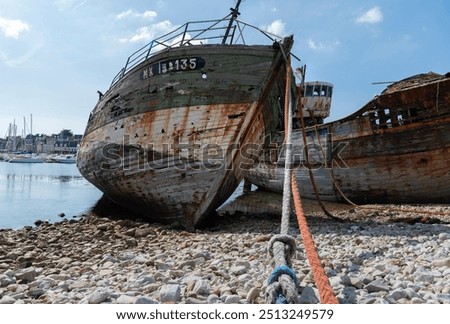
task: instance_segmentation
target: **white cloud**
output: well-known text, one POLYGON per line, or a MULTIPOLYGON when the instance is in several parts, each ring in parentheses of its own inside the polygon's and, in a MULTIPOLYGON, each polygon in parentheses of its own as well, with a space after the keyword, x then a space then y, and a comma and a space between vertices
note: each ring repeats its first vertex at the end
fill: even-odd
POLYGON ((160 22, 147 27, 142 27, 137 30, 135 34, 125 39, 121 39, 122 42, 147 42, 152 40, 159 36, 160 36, 174 29, 173 25, 170 21, 167 20, 160 22))
POLYGON ((135 34, 130 37, 129 41, 132 42, 149 41, 153 39, 154 37, 154 30, 153 26, 149 27, 143 27, 139 28, 135 34))
POLYGON ((158 14, 154 11, 145 11, 141 16, 144 18, 148 19, 152 19, 156 17, 157 15, 158 14))
POLYGON ((324 45, 321 43, 318 44, 314 41, 310 39, 309 38, 308 43, 309 48, 313 49, 314 50, 319 50, 324 48, 324 45))
POLYGON ((18 39, 21 33, 30 30, 30 26, 26 23, 20 20, 16 19, 8 19, 0 17, 0 30, 6 37, 11 38, 18 39))
POLYGON ((123 12, 117 15, 116 14, 116 19, 124 19, 124 18, 129 16, 133 14, 133 12, 130 8, 130 10, 126 11, 123 12))
POLYGON ((308 47, 313 50, 318 51, 328 51, 335 50, 333 49, 340 45, 340 41, 339 40, 335 40, 337 41, 327 43, 317 42, 311 39, 308 39, 308 47))
POLYGON ((365 24, 363 23, 374 24, 381 22, 383 19, 383 15, 381 11, 380 7, 376 6, 366 12, 362 14, 356 19, 356 23, 365 24))
POLYGON ((286 34, 285 29, 285 24, 281 19, 273 21, 268 27, 262 28, 268 31, 268 32, 278 36, 283 36, 286 34))
POLYGON ((120 20, 126 18, 130 16, 139 18, 150 19, 150 20, 155 18, 156 16, 157 18, 157 13, 154 11, 146 11, 143 13, 136 12, 130 9, 130 10, 125 11, 117 15, 116 14, 116 19, 120 20))

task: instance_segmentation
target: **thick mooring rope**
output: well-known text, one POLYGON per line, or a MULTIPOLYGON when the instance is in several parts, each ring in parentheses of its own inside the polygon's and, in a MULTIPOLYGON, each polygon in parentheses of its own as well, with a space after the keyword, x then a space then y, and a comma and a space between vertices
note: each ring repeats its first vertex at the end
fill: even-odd
POLYGON ((313 272, 314 279, 319 290, 321 303, 332 304, 337 304, 338 302, 330 285, 328 279, 322 266, 318 255, 304 215, 296 179, 292 169, 293 152, 292 147, 292 109, 291 86, 291 73, 290 58, 286 58, 286 87, 284 108, 285 124, 284 122, 285 134, 285 169, 283 191, 282 216, 280 230, 280 234, 273 236, 269 242, 268 249, 271 257, 274 259, 275 267, 268 279, 266 293, 266 303, 289 304, 298 303, 298 283, 296 273, 291 269, 292 264, 291 259, 295 254, 296 248, 296 243, 294 238, 288 234, 289 228, 289 220, 291 212, 291 198, 293 193, 298 223, 308 259, 313 272))
MULTIPOLYGON (((297 181, 294 173, 291 173, 291 185, 297 219, 301 235, 309 263, 312 269, 314 280, 319 291, 320 299, 321 303, 326 304, 338 304, 339 302, 335 296, 326 274, 323 268, 320 260, 311 234, 304 213, 297 181)), ((316 197, 322 209, 327 216, 335 219, 337 218, 329 213, 323 204, 320 198, 309 161, 308 150, 305 150, 306 165, 308 169, 311 183, 312 183, 316 197)), ((302 130, 303 144, 307 147, 306 133, 303 112, 303 107, 301 103, 301 98, 304 79, 304 72, 302 75, 302 85, 299 89, 299 108, 302 130)))
POLYGON ((289 304, 298 303, 298 284, 296 274, 291 268, 291 257, 295 254, 296 248, 295 239, 288 234, 291 205, 291 195, 290 176, 292 172, 292 142, 291 138, 292 120, 291 76, 290 56, 286 57, 286 86, 284 107, 285 109, 285 122, 284 126, 285 130, 285 140, 284 144, 286 149, 285 160, 285 174, 283 191, 282 216, 280 230, 280 234, 273 236, 269 243, 268 249, 271 257, 274 259, 275 267, 267 282, 268 286, 266 290, 266 303, 289 304))
POLYGON ((339 302, 335 296, 326 274, 323 268, 319 257, 311 234, 303 210, 297 182, 293 173, 291 181, 297 219, 308 260, 312 269, 313 277, 319 291, 321 304, 338 304, 339 302))

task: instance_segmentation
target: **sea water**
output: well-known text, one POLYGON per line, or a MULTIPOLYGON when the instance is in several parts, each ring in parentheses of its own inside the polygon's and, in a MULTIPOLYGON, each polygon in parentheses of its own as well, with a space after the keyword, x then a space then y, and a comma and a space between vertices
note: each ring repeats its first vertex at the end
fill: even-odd
MULTIPOLYGON (((92 209, 103 195, 100 191, 81 176, 75 164, 47 163, 16 163, 0 162, 0 229, 12 228, 17 229, 26 226, 33 226, 37 220, 53 222, 57 222, 66 219, 76 218, 92 209), (64 217, 59 216, 64 213, 64 217)), ((243 192, 243 182, 242 182, 224 205, 236 199, 243 192)))
POLYGON ((0 162, 0 228, 8 228, 17 229, 28 225, 33 226, 36 220, 55 222, 64 219, 59 215, 64 214, 66 219, 81 215, 90 210, 101 197, 102 193, 95 187, 82 177, 75 164, 45 163, 14 163, 0 162))

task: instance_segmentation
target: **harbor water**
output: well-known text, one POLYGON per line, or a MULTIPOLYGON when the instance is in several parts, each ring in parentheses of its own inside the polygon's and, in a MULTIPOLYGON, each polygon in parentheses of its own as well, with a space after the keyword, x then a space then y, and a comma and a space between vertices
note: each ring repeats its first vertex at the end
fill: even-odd
POLYGON ((63 220, 61 216, 62 212, 67 220, 80 215, 90 210, 101 197, 102 193, 95 187, 83 178, 74 164, 46 163, 14 163, 0 162, 0 229, 5 228, 17 229, 29 225, 33 226, 36 220, 55 222, 63 220))
MULTIPOLYGON (((94 207, 103 194, 98 189, 83 178, 74 164, 48 163, 14 163, 0 162, 0 229, 17 229, 27 226, 33 226, 35 221, 39 220, 43 221, 56 222, 66 219, 71 219, 89 211, 94 207), (59 215, 64 214, 64 219, 59 215)), ((225 204, 235 200, 243 191, 243 181, 225 204)))

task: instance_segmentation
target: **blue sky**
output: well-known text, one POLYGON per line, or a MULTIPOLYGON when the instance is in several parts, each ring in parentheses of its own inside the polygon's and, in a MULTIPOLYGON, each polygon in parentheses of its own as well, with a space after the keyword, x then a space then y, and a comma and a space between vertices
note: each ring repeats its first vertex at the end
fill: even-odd
MULTIPOLYGON (((20 134, 25 116, 28 122, 33 113, 33 133, 56 133, 65 127, 77 133, 83 133, 90 112, 98 99, 97 90, 106 91, 112 79, 124 64, 128 56, 153 38, 187 21, 223 18, 234 4, 233 0, 0 0, 0 138, 6 135, 9 124, 15 119, 20 134)), ((372 82, 400 80, 411 75, 432 71, 442 73, 450 72, 450 5, 448 0, 370 0, 366 1, 350 0, 244 0, 241 6, 241 20, 283 36, 293 34, 295 42, 293 51, 302 61, 293 61, 294 67, 307 64, 307 81, 319 80, 331 82, 335 87, 330 120, 344 117, 360 107, 383 89, 385 85, 371 85, 372 82)))

